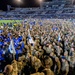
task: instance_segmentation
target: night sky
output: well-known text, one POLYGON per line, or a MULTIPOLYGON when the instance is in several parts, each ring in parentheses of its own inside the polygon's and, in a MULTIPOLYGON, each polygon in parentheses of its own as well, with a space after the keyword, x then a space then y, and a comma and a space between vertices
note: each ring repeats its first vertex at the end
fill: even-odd
MULTIPOLYGON (((14 7, 18 7, 19 6, 16 2, 14 4, 14 0, 0 0, 0 10, 7 10, 7 5, 10 5, 14 7)), ((37 0, 23 0, 23 2, 24 3, 20 4, 20 7, 38 7, 40 5, 35 1, 37 0)), ((53 1, 51 0, 44 0, 47 1, 53 1)))

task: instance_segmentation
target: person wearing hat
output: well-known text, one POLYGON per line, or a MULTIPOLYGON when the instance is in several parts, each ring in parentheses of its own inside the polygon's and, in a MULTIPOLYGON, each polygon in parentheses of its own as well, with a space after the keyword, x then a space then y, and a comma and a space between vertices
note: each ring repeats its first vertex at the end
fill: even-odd
POLYGON ((68 60, 69 59, 68 52, 69 51, 65 51, 64 54, 65 58, 68 60))
POLYGON ((68 75, 69 70, 69 66, 68 62, 65 57, 66 56, 62 56, 62 62, 61 71, 61 75, 68 75))

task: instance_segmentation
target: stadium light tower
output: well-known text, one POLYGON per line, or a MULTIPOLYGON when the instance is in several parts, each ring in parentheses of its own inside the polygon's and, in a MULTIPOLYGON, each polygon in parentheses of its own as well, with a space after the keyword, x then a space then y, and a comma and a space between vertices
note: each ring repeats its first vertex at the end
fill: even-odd
POLYGON ((19 2, 21 2, 21 0, 16 0, 19 2))
POLYGON ((19 5, 22 3, 22 0, 16 0, 19 5))
POLYGON ((23 0, 14 0, 14 4, 15 2, 18 6, 19 4, 19 8, 20 6, 23 2, 23 0))
POLYGON ((40 8, 42 8, 42 3, 43 5, 44 0, 38 0, 39 5, 40 3, 40 8))
POLYGON ((19 4, 22 3, 22 0, 13 0, 19 4))
POLYGON ((41 3, 44 1, 42 0, 37 0, 41 3))

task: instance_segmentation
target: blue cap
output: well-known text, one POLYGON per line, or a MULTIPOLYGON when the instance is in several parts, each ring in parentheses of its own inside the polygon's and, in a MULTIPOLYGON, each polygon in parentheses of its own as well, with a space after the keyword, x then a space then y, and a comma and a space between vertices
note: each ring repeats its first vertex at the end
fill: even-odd
POLYGON ((60 57, 63 59, 66 59, 65 56, 60 57))

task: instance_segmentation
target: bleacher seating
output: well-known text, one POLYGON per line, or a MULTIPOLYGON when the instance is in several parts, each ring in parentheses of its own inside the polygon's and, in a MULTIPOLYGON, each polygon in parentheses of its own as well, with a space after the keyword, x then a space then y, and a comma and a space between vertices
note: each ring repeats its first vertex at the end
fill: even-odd
POLYGON ((15 8, 15 10, 12 10, 8 12, 1 11, 0 14, 0 18, 2 19, 7 18, 8 19, 13 17, 14 18, 21 19, 22 18, 23 20, 24 16, 29 17, 29 16, 34 17, 35 15, 36 18, 39 17, 40 14, 40 18, 44 17, 45 18, 74 18, 75 17, 74 12, 75 14, 75 9, 74 5, 72 5, 70 1, 64 0, 55 0, 57 1, 53 0, 52 2, 43 2, 42 7, 43 8, 36 7, 38 8, 15 8))

